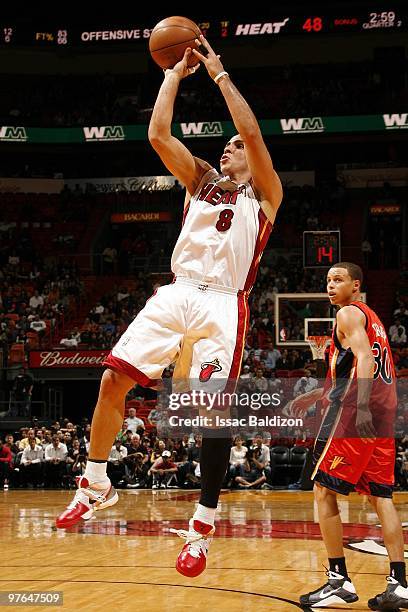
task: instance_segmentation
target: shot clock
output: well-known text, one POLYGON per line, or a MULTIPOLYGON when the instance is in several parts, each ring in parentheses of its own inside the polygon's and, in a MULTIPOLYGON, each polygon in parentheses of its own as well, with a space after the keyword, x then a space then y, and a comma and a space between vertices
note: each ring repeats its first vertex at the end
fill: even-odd
POLYGON ((325 231, 303 231, 303 264, 304 268, 328 268, 337 262, 341 260, 340 237, 340 231, 336 230, 329 230, 325 231))

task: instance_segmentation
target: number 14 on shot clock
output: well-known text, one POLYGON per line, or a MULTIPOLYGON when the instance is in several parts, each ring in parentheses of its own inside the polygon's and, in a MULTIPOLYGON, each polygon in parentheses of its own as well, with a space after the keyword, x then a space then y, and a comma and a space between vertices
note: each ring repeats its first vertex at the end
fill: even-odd
POLYGON ((326 231, 303 231, 303 262, 304 268, 328 268, 337 262, 341 260, 340 247, 340 230, 328 230, 326 231))

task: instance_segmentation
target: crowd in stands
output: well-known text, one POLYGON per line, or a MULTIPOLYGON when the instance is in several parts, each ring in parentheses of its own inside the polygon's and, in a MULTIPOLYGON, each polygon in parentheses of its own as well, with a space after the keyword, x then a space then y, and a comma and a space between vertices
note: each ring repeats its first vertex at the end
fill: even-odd
MULTIPOLYGON (((138 418, 136 408, 128 407, 127 415, 110 451, 107 468, 108 474, 115 487, 132 489, 200 488, 200 458, 202 437, 198 430, 191 430, 174 437, 167 424, 157 423, 166 413, 155 401, 145 402, 149 412, 146 417, 138 418)), ((91 425, 86 417, 78 425, 66 419, 40 427, 34 417, 30 427, 22 427, 18 432, 4 434, 0 439, 0 488, 75 488, 75 478, 84 473, 90 446, 91 425)), ((319 418, 315 413, 309 418, 306 414, 303 429, 294 427, 266 428, 261 432, 246 430, 236 434, 231 444, 229 467, 222 486, 239 489, 271 489, 278 487, 297 489, 301 487, 302 470, 305 465, 307 454, 313 443, 319 418)), ((408 389, 400 389, 395 435, 397 448, 396 467, 396 489, 408 489, 408 443, 406 406, 408 399, 408 389)), ((316 387, 317 382, 308 372, 305 383, 301 377, 292 390, 293 398, 316 387)), ((273 387, 260 385, 258 373, 245 380, 252 390, 273 392, 273 387)), ((241 384, 247 375, 244 367, 241 384)))
MULTIPOLYGON (((386 71, 380 61, 361 62, 277 66, 235 70, 234 79, 240 90, 248 100, 259 119, 299 116, 362 114, 389 112, 404 112, 408 96, 406 81, 406 65, 400 62, 388 62, 386 71)), ((147 122, 160 84, 159 71, 155 69, 148 80, 144 74, 122 75, 103 74, 90 76, 25 75, 24 80, 10 75, 3 79, 7 86, 3 89, 0 104, 0 119, 3 125, 18 125, 48 127, 131 124, 147 122)), ((208 95, 208 76, 200 70, 195 77, 186 81, 176 102, 175 121, 218 120, 230 119, 221 96, 208 95)))
MULTIPOLYGON (((291 292, 321 292, 325 290, 325 279, 324 274, 306 271, 282 257, 275 265, 261 265, 256 283, 250 297, 251 321, 247 339, 248 359, 253 359, 254 353, 258 358, 260 353, 268 350, 275 341, 275 294, 291 292)), ((82 325, 71 330, 69 334, 61 340, 61 344, 66 347, 97 349, 111 348, 141 309, 154 289, 146 276, 141 274, 139 278, 132 280, 131 289, 125 280, 122 285, 114 287, 113 291, 101 297, 97 303, 92 307, 82 325)), ((304 334, 300 321, 304 315, 303 311, 291 317, 290 312, 283 323, 287 340, 304 340, 304 334)), ((286 359, 288 351, 284 351, 283 359, 284 364, 293 363, 294 369, 299 369, 299 351, 293 351, 290 360, 286 359)), ((301 363, 306 363, 302 356, 301 363)), ((313 303, 309 306, 313 311, 313 303)))
MULTIPOLYGON (((156 427, 147 419, 143 420, 135 416, 135 410, 130 408, 129 413, 116 437, 108 459, 108 474, 115 486, 121 488, 196 488, 200 486, 200 459, 202 434, 190 432, 177 439, 170 437, 159 438, 156 427)), ((9 433, 2 437, 0 443, 0 487, 75 488, 75 477, 84 473, 89 450, 91 426, 86 418, 77 426, 65 418, 61 423, 55 421, 48 427, 40 427, 35 423, 30 427, 23 427, 14 434, 9 433)), ((238 434, 231 443, 230 466, 223 485, 235 488, 271 488, 276 484, 288 484, 298 479, 307 451, 312 445, 312 437, 294 429, 289 437, 274 432, 252 433, 249 438, 238 434), (294 456, 291 462, 291 449, 294 456)), ((157 411, 153 401, 151 413, 157 411)))
MULTIPOLYGON (((3 346, 21 344, 28 350, 45 346, 51 342, 57 331, 62 330, 65 318, 76 311, 81 297, 82 287, 75 261, 64 261, 57 263, 31 265, 23 260, 13 263, 8 257, 8 262, 0 267, 0 339, 3 346)), ((19 260, 19 255, 10 257, 19 260)))
POLYGON ((388 334, 393 354, 394 363, 398 373, 405 376, 408 376, 408 310, 408 277, 407 270, 404 268, 401 272, 400 282, 397 294, 392 317, 393 321, 388 331, 388 334))

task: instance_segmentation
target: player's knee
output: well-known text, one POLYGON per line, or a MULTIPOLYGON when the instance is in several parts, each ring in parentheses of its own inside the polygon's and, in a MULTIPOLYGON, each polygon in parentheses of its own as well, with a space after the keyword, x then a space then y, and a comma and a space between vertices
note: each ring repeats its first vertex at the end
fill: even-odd
POLYGON ((314 485, 314 496, 317 502, 322 501, 336 499, 336 493, 333 491, 315 482, 314 485))
POLYGON ((368 500, 372 506, 373 506, 375 510, 377 507, 378 498, 370 495, 369 497, 368 495, 368 500))
POLYGON ((101 393, 106 397, 110 397, 116 400, 119 396, 122 400, 127 393, 136 383, 131 378, 124 374, 108 369, 103 374, 101 382, 101 393))

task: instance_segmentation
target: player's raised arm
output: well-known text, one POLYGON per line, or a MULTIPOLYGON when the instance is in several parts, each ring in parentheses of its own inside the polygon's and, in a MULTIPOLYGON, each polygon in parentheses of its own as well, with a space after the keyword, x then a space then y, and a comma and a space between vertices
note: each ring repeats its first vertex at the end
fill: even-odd
POLYGON ((367 333, 365 328, 366 320, 364 313, 354 306, 345 306, 338 311, 337 316, 337 331, 346 341, 357 360, 358 397, 357 398, 357 416, 356 427, 362 437, 375 437, 375 431, 372 424, 372 418, 369 406, 371 392, 374 373, 374 358, 367 333))
POLYGON ((187 63, 192 50, 188 48, 185 52, 183 59, 171 69, 166 70, 164 80, 160 88, 154 107, 149 126, 148 135, 151 144, 167 168, 179 181, 184 184, 190 194, 194 193, 203 175, 211 167, 208 163, 193 156, 189 150, 176 138, 171 133, 171 125, 173 116, 174 104, 180 81, 187 76, 194 73, 198 66, 188 67, 187 63))
POLYGON ((272 161, 264 141, 256 118, 249 105, 233 83, 223 66, 218 55, 216 55, 206 39, 202 35, 200 39, 195 42, 204 46, 208 53, 206 57, 195 49, 191 50, 205 66, 211 78, 219 85, 221 92, 224 97, 232 117, 233 122, 244 143, 246 157, 253 181, 261 200, 261 206, 269 220, 273 222, 282 200, 282 188, 280 180, 273 167, 272 161))

